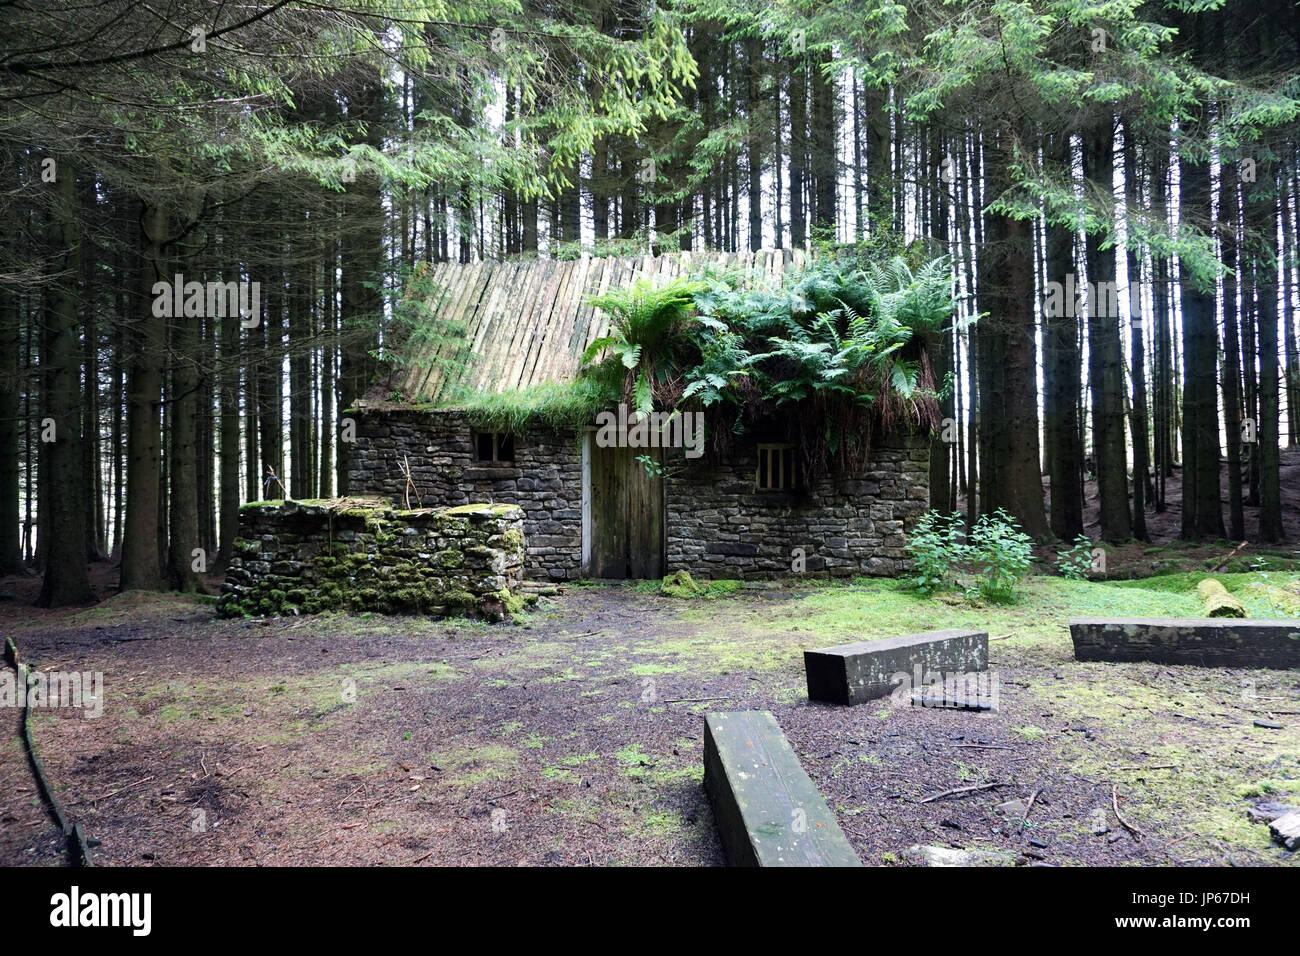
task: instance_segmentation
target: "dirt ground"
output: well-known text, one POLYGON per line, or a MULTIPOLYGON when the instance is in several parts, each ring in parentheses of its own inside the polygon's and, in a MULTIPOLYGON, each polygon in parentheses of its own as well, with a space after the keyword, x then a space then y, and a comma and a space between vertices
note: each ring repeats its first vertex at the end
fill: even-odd
MULTIPOLYGON (((1195 599, 1183 592, 1035 577, 1015 606, 971 607, 957 597, 918 598, 886 582, 761 588, 711 600, 677 600, 630 586, 573 586, 507 626, 369 615, 222 621, 204 601, 130 592, 81 610, 39 611, 29 607, 30 578, 1 581, 0 623, 30 663, 44 668, 104 672, 104 716, 49 709, 36 713, 34 730, 47 771, 71 816, 84 822, 97 863, 115 865, 513 865, 712 865, 724 862, 702 786, 702 715, 710 710, 770 708, 866 864, 902 864, 911 844, 988 850, 1020 864, 1295 864, 1246 813, 1260 800, 1300 801, 1300 673, 1074 663, 1064 622, 1073 613, 1193 613, 1195 599), (841 708, 808 703, 803 683, 802 648, 954 625, 988 629, 999 709, 991 714, 927 710, 888 704, 841 708), (988 788, 921 803, 944 791, 975 785, 988 788), (1254 726, 1269 713, 1282 730, 1254 726)), ((43 813, 13 736, 0 745, 0 864, 59 863, 56 835, 43 813)), ((1267 572, 1224 576, 1262 614, 1254 581, 1297 588, 1297 575, 1267 572)))

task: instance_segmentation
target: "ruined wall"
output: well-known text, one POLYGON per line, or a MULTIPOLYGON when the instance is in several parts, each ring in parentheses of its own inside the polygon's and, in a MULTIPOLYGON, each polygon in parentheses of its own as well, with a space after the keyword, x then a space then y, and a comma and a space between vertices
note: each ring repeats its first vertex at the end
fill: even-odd
POLYGON ((918 438, 888 440, 873 446, 867 471, 859 475, 829 475, 804 493, 755 492, 756 451, 740 441, 731 461, 711 464, 707 456, 691 462, 675 450, 668 459, 669 478, 666 491, 666 557, 669 570, 685 569, 696 577, 756 579, 795 575, 793 549, 803 549, 806 575, 820 577, 868 575, 893 576, 906 569, 905 534, 928 509, 928 441, 918 438))
POLYGON ((529 578, 562 580, 582 576, 582 462, 580 440, 575 432, 531 428, 516 436, 514 464, 493 467, 476 461, 472 428, 464 414, 450 411, 429 412, 405 410, 354 413, 356 441, 346 448, 345 467, 351 493, 383 496, 404 504, 404 459, 409 462, 414 485, 425 506, 450 507, 478 501, 519 505, 524 511, 523 532, 529 544, 525 565, 529 578))
POLYGON ((378 611, 387 613, 468 614, 499 620, 522 607, 521 588, 525 545, 522 510, 509 506, 474 505, 442 511, 396 511, 383 501, 336 500, 245 505, 240 512, 240 532, 217 609, 225 616, 312 613, 329 610, 378 611))
MULTIPOLYGON (((805 493, 776 493, 755 491, 756 449, 754 442, 736 441, 731 460, 687 459, 679 448, 667 452, 665 487, 665 571, 684 569, 701 578, 760 579, 801 574, 818 577, 867 575, 892 577, 906 569, 905 534, 928 508, 928 441, 922 438, 895 438, 875 443, 867 471, 859 475, 830 474, 805 493), (805 552, 802 571, 793 567, 797 547, 805 552)), ((473 430, 464 414, 451 411, 373 410, 350 415, 356 420, 356 441, 346 447, 345 470, 353 493, 381 495, 401 505, 403 501, 405 458, 424 506, 456 506, 473 500, 515 504, 522 507, 528 548, 524 567, 529 578, 562 580, 585 576, 582 560, 582 449, 578 433, 533 427, 516 436, 512 466, 491 466, 475 461, 473 430)))

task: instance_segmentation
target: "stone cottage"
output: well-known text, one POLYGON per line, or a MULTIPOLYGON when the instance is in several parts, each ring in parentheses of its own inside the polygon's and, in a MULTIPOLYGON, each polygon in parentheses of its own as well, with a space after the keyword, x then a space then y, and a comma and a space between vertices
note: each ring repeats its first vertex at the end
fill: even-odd
POLYGON ((442 292, 435 314, 462 323, 470 354, 446 363, 446 344, 409 345, 401 370, 344 416, 349 439, 341 445, 349 494, 382 495, 410 507, 454 506, 483 501, 518 505, 524 512, 525 570, 530 579, 655 578, 682 568, 703 579, 757 579, 804 574, 813 576, 894 575, 905 558, 904 534, 928 507, 928 441, 920 437, 877 438, 866 472, 827 474, 808 487, 797 487, 792 448, 757 431, 734 440, 724 461, 684 442, 668 448, 645 448, 631 423, 612 419, 569 430, 531 424, 514 433, 477 430, 465 412, 446 401, 457 385, 502 392, 574 376, 586 345, 607 331, 603 314, 588 304, 588 297, 644 277, 670 279, 709 261, 763 270, 772 276, 801 263, 800 253, 762 251, 751 254, 679 253, 659 257, 436 265, 430 279, 442 292))

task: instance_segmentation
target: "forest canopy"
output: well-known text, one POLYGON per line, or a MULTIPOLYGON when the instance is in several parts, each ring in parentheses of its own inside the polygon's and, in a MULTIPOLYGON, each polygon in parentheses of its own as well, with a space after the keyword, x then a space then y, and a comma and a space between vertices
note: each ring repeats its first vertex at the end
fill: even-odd
POLYGON ((277 481, 295 498, 348 492, 342 421, 410 333, 422 266, 703 250, 854 248, 855 265, 824 260, 780 286, 750 287, 723 274, 689 276, 644 326, 632 317, 662 294, 627 289, 605 304, 625 321, 576 382, 490 399, 500 416, 583 416, 614 394, 642 407, 707 409, 720 441, 776 413, 816 414, 821 428, 799 436, 809 468, 859 461, 876 426, 929 429, 931 506, 970 524, 1002 508, 1036 539, 1146 540, 1167 515, 1184 541, 1294 538, 1283 492, 1284 455, 1300 443, 1300 137, 1300 7, 1284 0, 833 0, 534 3, 430 0, 81 2, 6 3, 0 69, 4 226, 0 243, 0 571, 44 573, 43 604, 73 604, 92 598, 87 560, 115 562, 122 588, 197 590, 231 555, 241 501, 261 500, 277 481), (154 287, 180 280, 257 286, 256 317, 155 315, 154 287))

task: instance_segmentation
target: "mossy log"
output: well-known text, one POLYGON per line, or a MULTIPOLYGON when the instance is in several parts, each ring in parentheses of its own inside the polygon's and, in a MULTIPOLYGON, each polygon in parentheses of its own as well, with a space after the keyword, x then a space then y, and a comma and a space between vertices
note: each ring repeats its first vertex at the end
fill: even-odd
POLYGON ((1212 578, 1207 578, 1198 583, 1197 590, 1205 607, 1206 617, 1218 618, 1223 617, 1244 618, 1248 616, 1245 606, 1239 600, 1229 593, 1222 583, 1212 578))

